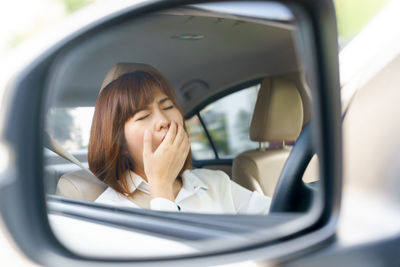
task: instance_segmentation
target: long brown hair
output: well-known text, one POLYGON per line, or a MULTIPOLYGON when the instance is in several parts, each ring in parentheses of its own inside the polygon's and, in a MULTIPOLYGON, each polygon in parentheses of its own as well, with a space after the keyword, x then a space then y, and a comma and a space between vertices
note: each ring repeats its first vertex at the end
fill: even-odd
MULTIPOLYGON (((134 114, 135 110, 146 106, 154 100, 153 93, 155 89, 161 90, 173 103, 183 116, 182 109, 178 102, 174 91, 166 79, 160 74, 155 72, 138 70, 130 73, 126 73, 110 83, 100 92, 96 102, 92 123, 88 151, 88 157, 89 169, 93 172, 95 176, 118 192, 127 196, 131 196, 128 182, 125 178, 126 172, 133 169, 133 162, 128 152, 124 134, 124 125, 134 114)), ((192 160, 190 150, 180 174, 186 169, 191 168, 192 160)))

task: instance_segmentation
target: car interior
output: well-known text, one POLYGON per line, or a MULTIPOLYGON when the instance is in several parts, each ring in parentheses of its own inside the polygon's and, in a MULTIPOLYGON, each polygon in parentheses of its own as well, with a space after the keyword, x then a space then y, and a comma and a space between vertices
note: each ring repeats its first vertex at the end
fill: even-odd
MULTIPOLYGON (((122 74, 109 69, 120 62, 133 69, 139 63, 149 64, 157 69, 169 80, 182 106, 187 124, 197 121, 195 126, 189 126, 190 137, 195 141, 197 132, 190 132, 192 128, 202 132, 202 143, 207 142, 209 153, 198 154, 196 145, 201 144, 192 142, 193 166, 197 168, 207 168, 223 170, 235 181, 250 190, 272 197, 282 171, 296 141, 311 119, 311 93, 307 82, 310 74, 298 55, 295 22, 283 12, 282 17, 272 20, 237 17, 233 15, 212 13, 193 8, 179 8, 171 10, 153 13, 127 22, 117 27, 110 26, 96 35, 87 37, 64 49, 51 68, 47 86, 52 89, 48 102, 48 111, 59 108, 70 109, 81 107, 93 107, 103 81, 122 74), (235 124, 245 129, 245 136, 241 135, 232 139, 230 135, 239 135, 228 127, 212 129, 222 114, 211 110, 215 106, 226 110, 229 115, 236 102, 223 106, 219 101, 251 88, 255 92, 247 119, 235 124), (252 145, 243 145, 232 152, 221 153, 229 141, 236 145, 244 139, 252 145), (225 140, 218 139, 222 132, 225 136, 225 140)), ((45 153, 46 193, 51 194, 79 200, 94 201, 107 187, 87 170, 87 148, 67 151, 52 130, 50 124, 48 144, 45 153)), ((314 155, 302 177, 304 183, 312 185, 319 181, 318 160, 314 155)), ((222 126, 230 117, 225 117, 222 126)), ((90 125, 90 120, 85 123, 90 125)))

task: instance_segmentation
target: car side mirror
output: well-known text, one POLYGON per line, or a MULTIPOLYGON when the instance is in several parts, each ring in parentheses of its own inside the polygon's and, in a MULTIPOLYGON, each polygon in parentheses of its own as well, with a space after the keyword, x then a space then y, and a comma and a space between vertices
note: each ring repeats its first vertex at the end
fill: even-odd
MULTIPOLYGON (((24 254, 39 264, 50 265, 73 263, 89 264, 164 263, 183 263, 190 260, 199 264, 209 260, 211 264, 231 261, 230 257, 237 252, 242 252, 240 260, 246 258, 245 250, 260 254, 260 247, 264 248, 265 258, 277 262, 285 256, 285 250, 267 249, 281 246, 282 239, 292 243, 303 237, 309 248, 316 239, 327 239, 334 234, 336 218, 339 207, 341 179, 341 117, 336 26, 333 3, 327 0, 305 0, 301 1, 248 2, 244 1, 206 1, 150 1, 125 6, 97 17, 89 23, 81 25, 44 49, 42 53, 16 72, 8 85, 2 107, 3 113, 0 154, 7 159, 7 164, 1 168, 0 197, 2 219, 7 229, 24 254), (99 84, 110 64, 127 60, 132 61, 141 56, 149 61, 157 62, 158 53, 135 54, 125 45, 130 29, 140 36, 151 30, 157 33, 157 28, 145 28, 155 14, 179 18, 183 30, 197 15, 211 35, 181 31, 172 35, 167 30, 173 30, 173 26, 162 23, 156 24, 160 33, 168 33, 165 44, 131 38, 144 48, 153 49, 158 45, 159 52, 168 57, 169 64, 160 64, 168 77, 175 78, 179 76, 167 65, 184 63, 189 67, 180 69, 181 76, 189 75, 190 67, 198 64, 197 70, 212 69, 212 64, 199 63, 201 56, 196 58, 187 53, 179 60, 172 54, 170 44, 174 41, 182 53, 187 42, 194 44, 200 39, 209 37, 219 38, 213 28, 227 21, 231 23, 229 30, 246 23, 255 24, 253 34, 244 31, 229 35, 228 39, 218 36, 227 43, 220 51, 229 50, 230 44, 246 40, 248 45, 254 42, 254 51, 265 44, 258 40, 267 42, 271 64, 266 60, 250 61, 240 57, 241 49, 231 52, 239 54, 237 59, 223 58, 225 66, 238 65, 234 72, 228 73, 219 67, 218 74, 225 75, 220 84, 207 83, 201 80, 205 73, 197 72, 198 79, 191 79, 191 83, 181 84, 181 97, 195 104, 185 106, 188 116, 205 106, 204 102, 209 93, 207 87, 226 89, 235 90, 235 85, 259 81, 267 75, 277 75, 291 77, 292 73, 305 70, 303 79, 307 80, 311 95, 310 111, 312 122, 309 128, 314 151, 319 157, 321 189, 302 218, 292 214, 272 214, 265 217, 225 216, 169 213, 109 207, 50 195, 47 206, 44 178, 44 129, 46 125, 46 112, 54 99, 65 105, 79 102, 83 105, 94 105, 93 91, 97 91, 96 80, 99 84), (158 238, 176 241, 177 250, 189 244, 190 249, 184 254, 166 254, 152 255, 140 258, 111 252, 107 255, 101 255, 96 251, 89 255, 83 247, 72 247, 62 243, 49 222, 48 211, 58 216, 64 216, 64 222, 78 214, 90 216, 92 220, 101 225, 104 218, 110 218, 109 223, 121 230, 146 235, 153 243, 158 238), (289 29, 295 43, 282 48, 278 38, 270 40, 261 34, 266 32, 276 37, 288 36, 274 31, 289 29), (102 42, 109 43, 110 37, 115 38, 112 49, 95 45, 102 42), (326 235, 317 235, 315 230, 322 230, 326 235), (287 51, 286 55, 270 51, 287 51), (268 221, 269 216, 280 219, 268 221), (111 216, 110 210, 114 211, 115 217, 111 216), (242 36, 256 38, 251 40, 242 36), (82 97, 73 98, 82 93, 82 97)), ((203 57, 210 60, 218 56, 219 49, 215 49, 215 54, 203 57)), ((247 46, 245 56, 253 56, 247 46)), ((110 233, 103 229, 98 235, 110 233)))

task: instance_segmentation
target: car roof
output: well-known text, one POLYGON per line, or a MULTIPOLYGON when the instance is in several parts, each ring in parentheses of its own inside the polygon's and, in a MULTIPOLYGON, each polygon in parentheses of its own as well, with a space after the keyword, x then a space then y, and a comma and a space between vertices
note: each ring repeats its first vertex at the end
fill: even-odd
MULTIPOLYGON (((160 70, 172 84, 183 107, 185 113, 189 113, 200 104, 221 94, 233 87, 260 81, 261 78, 269 76, 286 76, 299 81, 302 71, 296 52, 295 39, 295 27, 291 21, 261 20, 257 21, 225 15, 218 15, 191 10, 180 10, 149 14, 137 19, 103 29, 74 43, 59 53, 48 78, 48 86, 59 95, 51 105, 61 107, 94 106, 100 86, 107 71, 118 62, 130 62, 150 64, 160 70)), ((304 95, 308 95, 306 86, 300 83, 299 90, 304 95)))

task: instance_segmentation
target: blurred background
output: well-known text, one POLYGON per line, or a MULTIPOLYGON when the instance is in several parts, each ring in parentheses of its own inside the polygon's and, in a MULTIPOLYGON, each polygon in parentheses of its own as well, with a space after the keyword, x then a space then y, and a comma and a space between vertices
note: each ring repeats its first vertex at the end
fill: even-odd
MULTIPOLYGON (((95 2, 95 0, 14 0, 12 1, 3 2, 0 11, 0 58, 4 57, 17 47, 36 35, 51 27, 55 27, 73 13, 86 6, 95 2)), ((108 2, 112 5, 112 0, 108 2)))
POLYGON ((388 4, 392 0, 334 0, 337 15, 337 19, 339 42, 340 49, 342 49, 374 18, 381 10, 384 6, 388 4))

